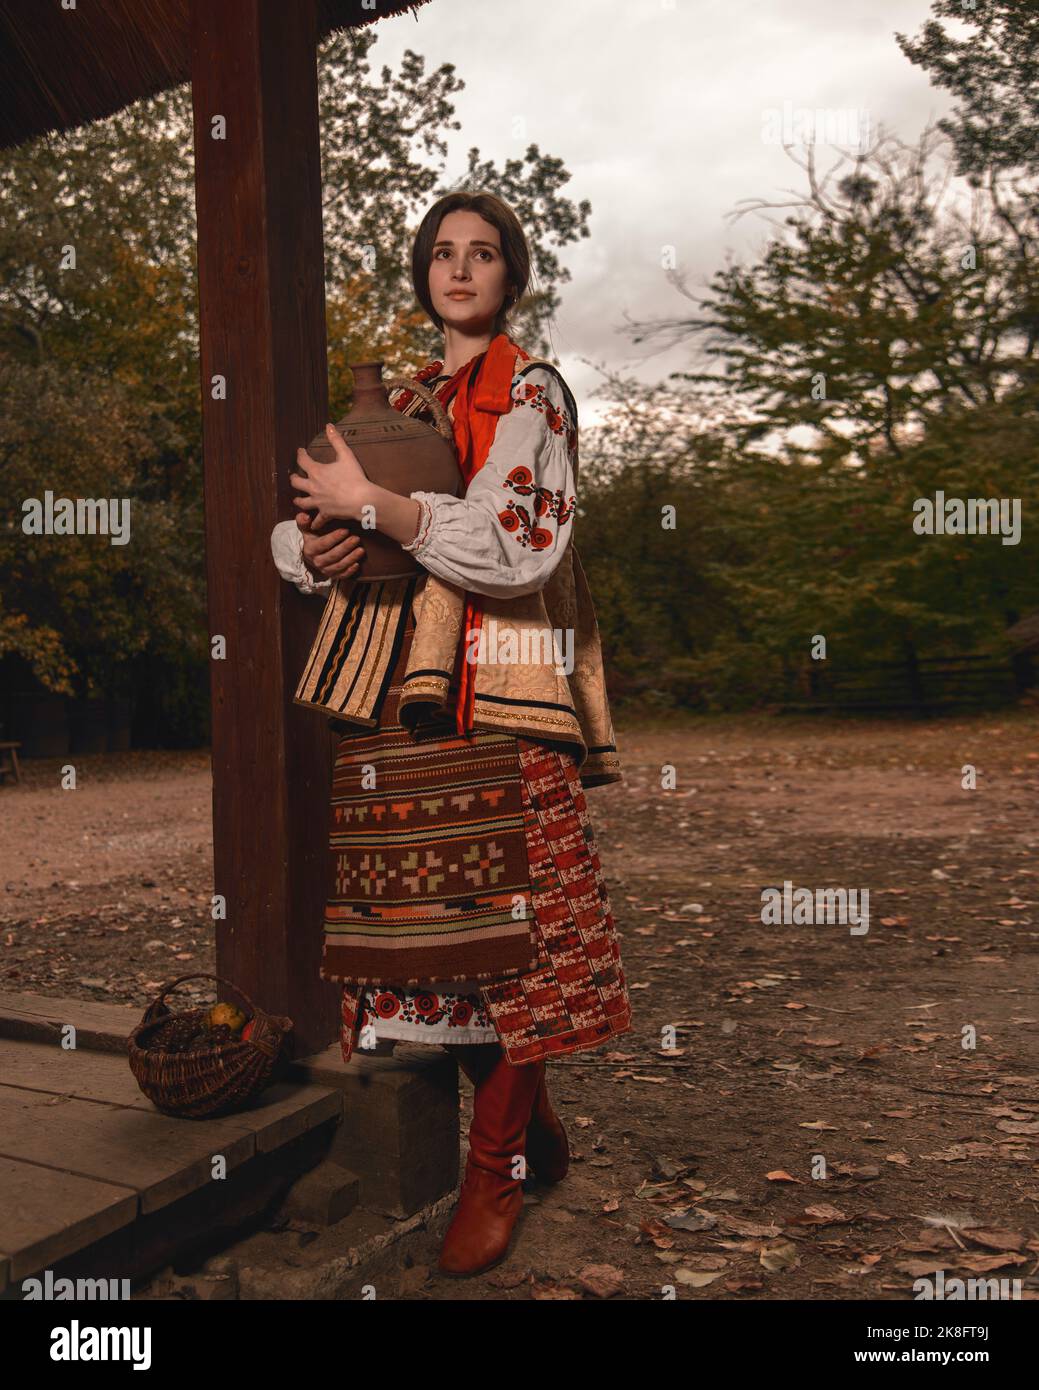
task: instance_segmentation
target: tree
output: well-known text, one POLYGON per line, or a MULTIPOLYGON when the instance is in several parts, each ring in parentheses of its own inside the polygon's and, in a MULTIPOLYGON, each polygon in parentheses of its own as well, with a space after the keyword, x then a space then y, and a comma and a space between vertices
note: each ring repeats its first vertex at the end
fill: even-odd
POLYGON ((175 562, 179 552, 196 549, 201 539, 201 504, 175 506, 166 499, 144 495, 139 485, 141 464, 152 453, 149 412, 129 387, 47 362, 38 366, 0 358, 0 395, 6 404, 0 423, 2 510, 8 522, 0 537, 3 592, 0 598, 0 656, 17 656, 45 689, 78 697, 129 694, 136 660, 147 650, 174 666, 188 659, 205 661, 208 644, 198 610, 198 584, 190 570, 175 562), (116 502, 118 525, 128 505, 131 544, 113 544, 106 534, 32 534, 23 529, 26 502, 45 504, 48 490, 52 497, 116 502))
POLYGON ((1026 315, 1035 294, 1033 264, 986 189, 954 190, 946 137, 930 128, 913 148, 883 133, 853 160, 844 155, 822 176, 812 146, 803 157, 807 188, 784 203, 755 199, 744 208, 788 210, 758 261, 730 266, 714 275, 707 294, 693 299, 680 275, 673 282, 696 306, 696 313, 631 326, 638 341, 665 333, 698 349, 700 370, 672 373, 672 379, 711 395, 728 423, 729 445, 712 470, 710 551, 737 528, 744 544, 733 546, 714 577, 740 623, 718 631, 693 666, 702 677, 711 669, 730 693, 748 643, 762 670, 761 693, 779 663, 786 681, 804 664, 813 635, 823 635, 842 664, 963 645, 995 646, 1011 614, 1030 605, 1037 552, 1027 527, 1021 545, 1004 547, 996 537, 918 536, 912 528, 914 501, 942 490, 949 496, 1017 499, 1029 515, 1037 504, 1035 346, 1026 315), (993 456, 992 438, 1008 446, 993 456))
POLYGON ((980 4, 965 4, 963 0, 933 0, 931 17, 915 41, 898 32, 895 39, 909 60, 925 69, 934 85, 954 93, 958 102, 953 116, 942 119, 938 125, 953 141, 958 173, 982 180, 1008 171, 1023 170, 1034 175, 1039 167, 1039 13, 1033 0, 986 0, 980 4), (958 39, 939 22, 941 18, 950 19, 972 31, 958 39))

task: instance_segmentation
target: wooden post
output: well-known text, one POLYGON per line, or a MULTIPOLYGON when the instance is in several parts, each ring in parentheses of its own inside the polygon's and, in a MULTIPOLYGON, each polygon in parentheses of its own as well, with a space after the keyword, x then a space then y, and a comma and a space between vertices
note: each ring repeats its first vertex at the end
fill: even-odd
POLYGON ((321 918, 328 882, 328 815, 331 761, 330 730, 321 718, 292 704, 292 695, 322 608, 321 599, 300 595, 273 567, 269 538, 274 521, 292 517, 290 472, 298 446, 307 442, 328 417, 316 53, 316 0, 191 0, 191 40, 198 235, 206 544, 210 637, 226 641, 226 657, 211 661, 214 891, 226 899, 227 920, 216 922, 217 968, 269 1011, 288 1014, 295 1022, 294 1056, 314 1053, 337 1034, 338 989, 320 980, 321 918))

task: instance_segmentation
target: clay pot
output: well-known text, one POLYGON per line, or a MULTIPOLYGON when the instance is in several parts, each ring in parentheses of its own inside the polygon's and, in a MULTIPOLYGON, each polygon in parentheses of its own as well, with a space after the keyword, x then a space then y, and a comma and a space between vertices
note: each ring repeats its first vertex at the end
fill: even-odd
MULTIPOLYGON (((451 422, 436 397, 420 384, 401 377, 382 381, 382 362, 353 364, 354 388, 352 407, 337 426, 371 482, 403 497, 418 489, 459 497, 464 493, 464 483, 457 459, 451 422), (389 403, 388 388, 399 386, 415 391, 429 406, 437 421, 437 428, 400 412, 389 403)), ((321 531, 343 527, 360 538, 366 557, 353 580, 364 582, 407 576, 422 568, 396 541, 374 529, 367 529, 359 522, 336 519, 321 531)), ((333 462, 335 452, 323 430, 310 441, 307 452, 316 463, 333 462)))

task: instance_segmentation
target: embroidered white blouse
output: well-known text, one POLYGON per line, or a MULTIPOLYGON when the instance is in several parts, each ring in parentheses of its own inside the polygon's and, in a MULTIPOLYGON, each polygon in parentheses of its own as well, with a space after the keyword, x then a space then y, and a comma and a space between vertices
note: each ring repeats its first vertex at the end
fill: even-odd
MULTIPOLYGON (((576 505, 574 464, 576 459, 577 423, 559 375, 543 366, 532 366, 513 377, 511 410, 500 417, 487 459, 462 498, 420 490, 409 493, 422 507, 416 539, 403 546, 427 571, 461 588, 500 599, 536 592, 545 586, 566 550, 576 505)), ((328 593, 332 579, 317 580, 303 563, 303 534, 293 519, 276 524, 271 537, 272 556, 281 575, 304 593, 328 593)), ((427 383, 434 390, 446 377, 427 383)))

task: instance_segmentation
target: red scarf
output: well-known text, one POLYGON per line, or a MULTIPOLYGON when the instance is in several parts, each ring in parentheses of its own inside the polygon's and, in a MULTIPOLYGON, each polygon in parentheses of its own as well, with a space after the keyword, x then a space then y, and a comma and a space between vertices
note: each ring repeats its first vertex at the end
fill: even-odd
MULTIPOLYGON (((459 464, 467 488, 487 459, 500 416, 512 409, 511 384, 519 363, 530 356, 503 332, 492 340, 485 353, 469 361, 438 389, 437 396, 446 405, 454 395, 453 430, 459 464)), ((458 687, 456 710, 456 729, 459 734, 469 733, 473 727, 475 688, 475 664, 466 659, 470 634, 478 633, 482 627, 483 607, 482 595, 466 590, 464 620, 455 670, 458 687)), ((416 379, 423 382, 437 375, 444 364, 436 360, 416 373, 416 379)), ((412 397, 409 392, 394 403, 402 409, 412 397)))

